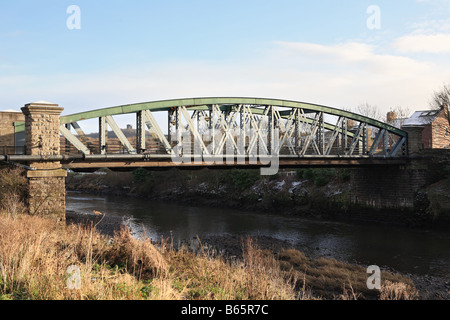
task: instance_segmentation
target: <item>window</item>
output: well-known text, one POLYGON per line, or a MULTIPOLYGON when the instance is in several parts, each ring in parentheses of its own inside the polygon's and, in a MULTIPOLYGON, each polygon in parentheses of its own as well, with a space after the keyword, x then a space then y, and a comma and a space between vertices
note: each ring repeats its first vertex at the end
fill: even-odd
POLYGON ((25 132, 18 132, 20 133, 15 133, 14 140, 15 138, 15 154, 25 154, 25 132))
POLYGON ((435 116, 440 112, 438 111, 424 111, 426 112, 422 112, 422 115, 421 113, 420 117, 435 116))

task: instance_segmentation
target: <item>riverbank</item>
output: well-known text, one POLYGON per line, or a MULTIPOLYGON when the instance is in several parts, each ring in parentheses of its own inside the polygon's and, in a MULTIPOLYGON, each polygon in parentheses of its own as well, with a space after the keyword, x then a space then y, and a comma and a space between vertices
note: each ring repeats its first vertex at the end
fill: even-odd
MULTIPOLYGON (((3 193, 0 214, 0 249, 1 275, 0 298, 22 300, 101 299, 203 299, 207 300, 218 299, 240 300, 303 299, 327 298, 325 294, 331 294, 330 299, 345 299, 370 298, 369 294, 363 297, 359 295, 362 291, 356 285, 366 288, 367 275, 364 268, 339 262, 334 259, 311 259, 295 249, 283 249, 275 254, 259 248, 248 237, 244 243, 243 259, 223 259, 222 255, 210 255, 210 250, 200 250, 196 255, 187 250, 175 250, 166 242, 156 244, 144 239, 135 239, 126 228, 112 237, 108 235, 121 228, 127 221, 107 214, 97 213, 76 217, 77 213, 72 213, 74 220, 68 219, 66 227, 47 218, 27 215, 19 198, 10 199, 12 195, 18 195, 25 185, 21 172, 7 172, 8 179, 2 180, 12 193, 3 193), (67 271, 70 266, 79 267, 82 274, 81 290, 73 291, 67 283, 68 277, 67 271), (302 290, 314 286, 314 280, 325 287, 324 295, 315 296, 311 291, 302 290), (335 283, 322 282, 326 278, 335 283)), ((408 278, 387 273, 382 277, 393 281, 383 283, 382 289, 374 298, 385 299, 416 299, 415 289, 408 278)))
MULTIPOLYGON (((174 250, 168 243, 155 244, 146 239, 136 240, 126 228, 112 237, 99 233, 97 229, 78 224, 69 223, 64 225, 51 219, 23 214, 13 217, 0 213, 0 300, 297 300, 298 296, 289 273, 280 269, 278 264, 266 257, 239 262, 229 263, 218 257, 213 257, 202 254, 194 254, 185 250, 174 250)), ((246 255, 253 258, 259 256, 259 249, 250 245, 245 251, 246 255)), ((106 223, 109 218, 105 218, 99 223, 106 223)))
POLYGON ((417 291, 407 278, 389 273, 381 274, 390 281, 383 281, 380 291, 363 292, 359 287, 365 285, 366 278, 365 269, 341 263, 331 259, 309 260, 299 251, 284 249, 276 255, 264 250, 251 238, 245 238, 242 243, 241 257, 237 259, 226 259, 222 254, 216 254, 199 241, 199 249, 194 252, 185 247, 176 249, 168 242, 153 243, 147 239, 135 239, 125 227, 112 237, 101 234, 97 228, 103 223, 120 222, 112 217, 97 220, 99 215, 89 215, 87 221, 84 216, 76 223, 68 221, 66 226, 51 219, 24 214, 13 217, 0 214, 0 260, 1 264, 0 291, 0 300, 228 300, 232 301, 309 300, 321 299, 326 300, 371 299, 393 300, 402 299, 417 299, 417 291), (95 224, 95 229, 86 225, 95 224))
MULTIPOLYGON (((420 214, 413 214, 408 211, 386 211, 363 208, 352 208, 349 204, 349 193, 352 186, 344 170, 329 176, 323 175, 300 177, 295 173, 279 175, 275 177, 261 179, 251 172, 243 173, 227 171, 223 174, 202 171, 188 172, 179 171, 163 172, 149 172, 140 170, 137 174, 113 172, 88 175, 75 175, 68 179, 68 189, 106 195, 116 195, 190 205, 209 207, 224 207, 256 212, 265 212, 328 221, 350 221, 354 223, 396 225, 402 227, 445 231, 450 229, 445 223, 436 225, 433 221, 431 211, 426 210, 420 214), (325 178, 327 183, 317 181, 317 176, 325 178)), ((419 290, 421 300, 449 299, 449 278, 409 274, 405 274, 419 290)), ((238 256, 241 244, 240 239, 233 236, 218 236, 201 240, 218 250, 232 256, 238 256)), ((448 185, 446 180, 428 187, 427 192, 434 197, 427 208, 436 208, 445 213, 447 206, 444 200, 448 197, 447 191, 448 185)), ((258 242, 264 249, 273 250, 273 246, 295 249, 303 252, 304 248, 296 248, 286 242, 271 238, 258 237, 258 242)), ((320 258, 313 251, 308 253, 311 259, 320 258)))
MULTIPOLYGON (((426 275, 405 274, 391 268, 385 267, 382 270, 411 280, 411 282, 417 290, 419 300, 450 300, 450 276, 446 278, 426 275)), ((242 252, 241 245, 242 241, 242 237, 234 235, 227 235, 225 236, 210 236, 203 239, 205 243, 229 256, 241 256, 242 252)), ((287 241, 284 241, 270 237, 263 236, 255 237, 255 243, 261 248, 269 251, 275 254, 279 254, 283 250, 296 250, 300 252, 304 252, 305 248, 300 246, 293 245, 287 241)), ((316 248, 313 250, 308 250, 307 258, 311 260, 316 260, 321 258, 320 254, 315 254, 314 251, 316 248)), ((366 265, 349 264, 366 270, 366 265)))
MULTIPOLYGON (((308 276, 306 283, 311 295, 325 299, 336 299, 344 294, 351 295, 350 288, 345 289, 345 285, 351 285, 353 290, 356 295, 360 294, 362 299, 377 299, 379 293, 368 290, 364 283, 367 278, 366 270, 367 266, 355 263, 351 263, 337 260, 331 257, 325 258, 319 253, 318 248, 307 249, 301 246, 294 245, 288 241, 266 236, 251 236, 254 246, 262 250, 266 256, 272 256, 282 263, 285 270, 294 270, 308 276), (323 278, 318 282, 316 278, 323 278)), ((404 274, 387 267, 382 267, 382 280, 394 283, 403 282, 418 290, 418 300, 450 300, 450 278, 439 277, 424 275, 404 274)), ((239 260, 245 258, 245 242, 247 238, 245 235, 212 235, 199 239, 199 242, 185 241, 180 244, 191 252, 198 253, 200 248, 210 256, 218 256, 229 261, 239 260)), ((130 227, 127 219, 107 215, 103 216, 81 214, 74 212, 68 212, 67 224, 80 224, 90 226, 96 226, 97 231, 109 236, 118 232, 124 227, 130 227)), ((296 286, 301 289, 303 281, 296 286)))
POLYGON ((112 237, 119 232, 120 232, 123 227, 129 228, 129 218, 123 217, 113 216, 105 214, 86 214, 78 213, 73 211, 67 210, 66 213, 66 224, 70 225, 71 224, 79 225, 87 227, 93 227, 100 233, 107 236, 112 237))

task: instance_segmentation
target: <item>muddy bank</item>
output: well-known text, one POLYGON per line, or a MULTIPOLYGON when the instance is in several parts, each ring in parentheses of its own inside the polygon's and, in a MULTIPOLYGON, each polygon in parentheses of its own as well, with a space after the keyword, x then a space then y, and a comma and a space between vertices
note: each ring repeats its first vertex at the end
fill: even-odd
POLYGON ((88 227, 95 227, 96 230, 102 234, 109 236, 114 236, 115 232, 121 231, 119 230, 125 227, 129 228, 129 222, 131 218, 105 215, 87 214, 83 214, 72 211, 66 211, 66 224, 79 224, 88 227))
MULTIPOLYGON (((446 278, 425 275, 403 274, 391 268, 382 268, 382 270, 396 274, 399 274, 407 278, 411 279, 419 293, 419 300, 450 300, 450 276, 446 278)), ((251 237, 260 249, 268 250, 274 254, 278 254, 284 249, 294 249, 306 254, 309 259, 330 258, 336 259, 340 261, 339 257, 333 257, 329 254, 323 255, 320 248, 310 248, 292 245, 289 241, 280 240, 265 236, 251 237)), ((209 249, 213 248, 222 254, 229 257, 241 257, 243 244, 246 237, 237 235, 228 235, 224 236, 210 236, 202 239, 202 244, 209 249)), ((367 267, 351 261, 344 261, 344 262, 361 266, 367 269, 367 267)))

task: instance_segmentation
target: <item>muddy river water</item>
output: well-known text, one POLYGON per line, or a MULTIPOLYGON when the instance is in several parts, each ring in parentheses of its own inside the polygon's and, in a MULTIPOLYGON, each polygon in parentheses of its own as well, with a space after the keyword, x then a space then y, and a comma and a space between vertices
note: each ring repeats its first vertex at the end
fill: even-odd
POLYGON ((189 240, 197 237, 201 238, 213 235, 238 235, 265 236, 285 241, 305 251, 350 262, 388 267, 404 273, 437 276, 447 278, 450 273, 450 233, 418 230, 392 226, 321 221, 281 215, 277 213, 255 213, 226 208, 211 208, 181 205, 171 203, 117 196, 102 196, 72 192, 67 194, 67 210, 88 214, 96 210, 111 216, 132 217, 132 227, 137 234, 144 234, 154 239, 170 237, 176 241, 189 240))

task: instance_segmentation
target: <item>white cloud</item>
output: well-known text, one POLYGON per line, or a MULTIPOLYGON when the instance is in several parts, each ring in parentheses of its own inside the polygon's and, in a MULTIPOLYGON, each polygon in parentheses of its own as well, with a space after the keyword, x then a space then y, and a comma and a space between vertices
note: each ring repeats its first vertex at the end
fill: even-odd
POLYGON ((413 34, 427 34, 446 33, 450 32, 450 19, 431 19, 422 21, 418 22, 415 22, 410 25, 410 28, 414 30, 413 34))
POLYGON ((411 70, 422 72, 426 72, 429 68, 428 64, 414 60, 408 57, 388 54, 377 53, 375 46, 357 42, 352 42, 329 46, 305 43, 286 43, 280 42, 279 44, 282 50, 290 51, 290 56, 291 60, 300 59, 305 63, 304 57, 309 58, 309 63, 314 63, 314 68, 317 70, 324 67, 338 69, 345 73, 366 73, 375 76, 400 78, 405 76, 409 77, 411 70))
POLYGON ((352 42, 329 46, 305 43, 279 43, 279 54, 286 63, 285 73, 288 67, 292 68, 290 74, 290 83, 297 83, 317 101, 324 101, 331 105, 351 107, 365 101, 379 106, 383 111, 395 106, 401 106, 408 107, 413 110, 419 108, 427 108, 430 96, 446 79, 450 79, 450 71, 448 64, 444 66, 439 66, 427 61, 421 61, 400 55, 377 53, 377 47, 357 42, 352 42), (308 70, 306 75, 302 70, 308 70))
POLYGON ((414 34, 405 36, 398 39, 393 43, 393 47, 399 52, 404 53, 432 53, 437 54, 446 53, 450 53, 450 34, 445 34, 442 33, 438 34, 427 35, 423 34, 414 34))

